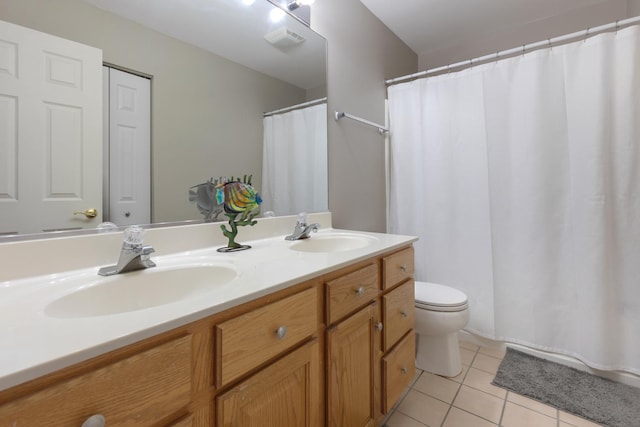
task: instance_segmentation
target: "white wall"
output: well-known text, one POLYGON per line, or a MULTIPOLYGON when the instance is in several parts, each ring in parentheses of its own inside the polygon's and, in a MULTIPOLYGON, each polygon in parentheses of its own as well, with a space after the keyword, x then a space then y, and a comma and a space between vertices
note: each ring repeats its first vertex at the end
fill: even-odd
POLYGON ((329 142, 329 207, 333 215, 333 227, 370 231, 384 232, 386 228, 386 206, 384 160, 384 141, 375 128, 365 126, 349 120, 334 121, 333 114, 334 110, 344 111, 381 124, 385 122, 384 102, 386 98, 385 79, 417 71, 417 56, 385 26, 358 0, 317 0, 313 6, 311 21, 312 28, 328 40, 328 107, 330 116, 328 132, 329 142))

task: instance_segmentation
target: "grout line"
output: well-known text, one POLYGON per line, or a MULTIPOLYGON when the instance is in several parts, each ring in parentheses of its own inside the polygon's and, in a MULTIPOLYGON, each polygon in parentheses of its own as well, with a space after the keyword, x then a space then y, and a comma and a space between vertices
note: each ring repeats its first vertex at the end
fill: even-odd
POLYGON ((506 408, 506 404, 508 400, 509 391, 508 390, 504 397, 502 410, 501 412, 499 421, 498 426, 502 426, 504 415, 506 408))
MULTIPOLYGON (((472 364, 479 351, 480 347, 478 346, 472 359, 466 371, 461 379, 460 383, 458 383, 458 387, 454 396, 453 397, 441 424, 440 427, 443 427, 447 419, 457 397, 461 389, 468 374, 472 364)), ((462 365, 465 366, 467 365, 462 365)), ((463 369, 464 372, 464 368, 463 369)))

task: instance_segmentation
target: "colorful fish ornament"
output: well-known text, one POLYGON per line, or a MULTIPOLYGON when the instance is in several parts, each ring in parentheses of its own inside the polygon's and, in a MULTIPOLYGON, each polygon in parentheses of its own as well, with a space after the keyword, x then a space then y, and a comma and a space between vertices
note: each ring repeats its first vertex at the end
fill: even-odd
POLYGON ((243 226, 247 225, 252 226, 258 222, 252 219, 259 213, 259 206, 262 202, 261 197, 251 185, 251 176, 245 176, 242 181, 234 180, 232 176, 228 181, 222 182, 216 186, 216 200, 218 204, 223 206, 225 214, 229 219, 230 231, 225 225, 221 225, 221 229, 223 233, 228 239, 228 246, 216 250, 220 252, 231 252, 249 249, 250 245, 241 245, 234 241, 238 231, 238 226, 243 226))
POLYGON ((216 200, 218 204, 223 205, 225 213, 238 214, 245 212, 251 212, 257 209, 262 202, 261 197, 251 185, 238 181, 224 183, 218 184, 216 188, 216 200))

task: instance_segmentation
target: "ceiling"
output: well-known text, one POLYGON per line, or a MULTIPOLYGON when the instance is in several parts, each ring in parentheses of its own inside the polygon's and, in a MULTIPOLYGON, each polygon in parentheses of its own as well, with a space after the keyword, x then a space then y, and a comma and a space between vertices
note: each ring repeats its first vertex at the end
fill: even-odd
POLYGON ((271 76, 305 89, 314 88, 325 84, 326 55, 325 50, 326 42, 302 23, 293 17, 285 16, 282 21, 274 22, 269 18, 269 13, 276 7, 267 1, 257 1, 249 5, 239 0, 83 0, 97 7, 141 24, 144 26, 271 76), (306 40, 299 45, 286 48, 270 47, 263 37, 275 30, 281 30, 285 28, 301 36, 306 40))
POLYGON ((453 46, 460 45, 476 38, 507 31, 530 23, 566 13, 574 9, 590 6, 600 3, 617 2, 621 0, 395 0, 360 0, 364 5, 415 52, 421 56, 453 46))

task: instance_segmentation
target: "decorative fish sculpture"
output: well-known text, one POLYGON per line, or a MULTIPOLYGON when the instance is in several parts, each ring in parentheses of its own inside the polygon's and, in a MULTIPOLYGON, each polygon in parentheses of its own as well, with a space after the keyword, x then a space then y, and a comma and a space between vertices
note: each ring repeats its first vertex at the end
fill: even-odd
POLYGON ((238 214, 247 212, 251 212, 257 209, 262 202, 260 195, 256 191, 250 184, 239 181, 229 181, 231 182, 221 183, 216 186, 216 200, 219 205, 223 205, 225 212, 229 214, 238 214))
POLYGON ((217 203, 216 196, 216 187, 221 180, 211 178, 211 179, 206 182, 190 187, 189 192, 189 201, 196 204, 199 212, 203 215, 205 220, 215 220, 223 211, 223 206, 217 203))

